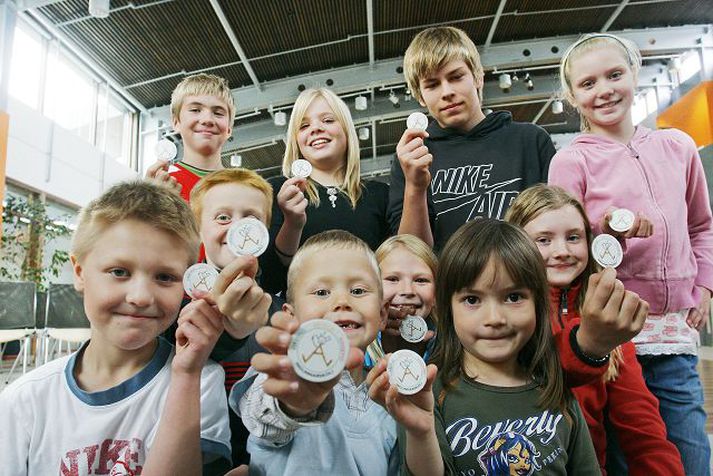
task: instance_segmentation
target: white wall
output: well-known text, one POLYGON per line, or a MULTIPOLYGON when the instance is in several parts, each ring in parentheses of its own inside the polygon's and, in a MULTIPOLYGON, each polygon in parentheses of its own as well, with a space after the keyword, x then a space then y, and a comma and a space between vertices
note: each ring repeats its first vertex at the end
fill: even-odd
POLYGON ((8 105, 8 111, 10 118, 6 176, 21 184, 43 192, 50 196, 79 207, 84 205, 114 183, 123 180, 138 177, 137 173, 128 167, 110 158, 105 158, 99 150, 79 137, 54 124, 39 112, 10 97, 8 105))

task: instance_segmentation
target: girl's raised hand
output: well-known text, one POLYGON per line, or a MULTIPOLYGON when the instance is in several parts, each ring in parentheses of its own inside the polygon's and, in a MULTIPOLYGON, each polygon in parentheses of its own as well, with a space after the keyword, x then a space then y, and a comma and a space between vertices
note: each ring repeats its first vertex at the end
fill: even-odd
POLYGON ((633 292, 625 290, 623 283, 616 278, 616 271, 612 268, 607 268, 601 272, 592 274, 589 279, 587 290, 582 308, 582 317, 580 327, 577 334, 577 342, 584 353, 594 357, 602 357, 608 354, 618 346, 630 340, 640 332, 648 315, 649 307, 648 303, 633 292))
POLYGON ((612 213, 618 208, 614 207, 609 207, 605 213, 600 224, 602 232, 609 234, 613 236, 626 239, 633 238, 647 238, 651 236, 654 230, 653 223, 641 212, 636 213, 634 222, 629 230, 625 232, 619 232, 612 230, 609 224, 612 218, 612 213))
POLYGON ((305 178, 301 177, 292 177, 285 181, 279 191, 277 197, 278 204, 285 218, 285 223, 295 227, 302 228, 306 222, 306 210, 308 201, 304 193, 307 183, 305 178))
POLYGON ((437 372, 437 367, 431 363, 427 367, 427 379, 424 388, 420 391, 413 395, 401 395, 395 386, 390 385, 386 370, 391 354, 386 354, 369 373, 366 380, 369 387, 369 395, 372 400, 381 405, 393 416, 395 420, 405 428, 407 432, 414 434, 425 434, 433 431, 434 425, 434 399, 432 388, 437 372))

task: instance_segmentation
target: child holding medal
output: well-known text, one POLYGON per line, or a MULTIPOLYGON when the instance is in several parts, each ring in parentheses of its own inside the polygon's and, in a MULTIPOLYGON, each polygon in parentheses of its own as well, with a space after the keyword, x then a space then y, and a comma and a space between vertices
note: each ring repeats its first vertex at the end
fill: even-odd
POLYGON ((582 206, 576 199, 559 187, 540 184, 523 191, 511 205, 506 215, 506 221, 523 228, 536 245, 544 260, 550 287, 550 320, 556 339, 588 339, 584 333, 596 336, 600 346, 608 341, 605 348, 610 357, 601 361, 607 370, 601 378, 572 389, 584 413, 601 468, 611 468, 611 474, 619 474, 608 461, 610 432, 614 432, 621 448, 630 475, 649 475, 653 474, 684 475, 681 459, 676 447, 666 439, 666 429, 659 413, 658 401, 646 387, 631 338, 639 332, 648 314, 648 304, 631 291, 626 291, 611 267, 599 272, 590 249, 593 240, 589 222, 582 206), (605 427, 605 416, 612 428, 605 427))
POLYGON ((704 170, 694 141, 684 132, 674 129, 652 131, 642 125, 635 126, 631 115, 642 56, 634 43, 611 34, 590 34, 581 38, 566 51, 559 67, 564 96, 580 113, 583 132, 552 158, 548 182, 563 187, 582 203, 595 232, 609 233, 625 240, 626 252, 617 273, 625 288, 638 294, 649 303, 651 311, 640 334, 633 339, 647 385, 659 401, 661 415, 667 427, 668 438, 675 443, 681 454, 686 474, 709 474, 710 447, 705 428, 706 414, 703 408, 703 391, 697 369, 698 330, 709 320, 711 293, 713 289, 713 222, 704 170), (629 231, 617 233, 612 211, 623 204, 637 214, 629 231))
POLYGON ((360 179, 360 145, 348 106, 331 89, 306 89, 298 97, 293 107, 287 132, 287 145, 283 161, 283 176, 269 180, 275 192, 270 246, 261 259, 261 266, 265 272, 263 284, 270 292, 276 293, 286 289, 287 268, 298 247, 310 237, 323 231, 337 229, 348 231, 366 242, 372 250, 376 249, 389 234, 386 218, 388 187, 385 183, 360 179))
POLYGON ((410 474, 558 474, 601 475, 582 413, 566 386, 551 333, 548 312, 548 285, 542 259, 529 238, 515 226, 493 219, 479 219, 465 224, 448 241, 441 256, 436 284, 436 302, 438 337, 432 363, 427 368, 426 386, 416 393, 404 392, 388 367, 396 353, 381 360, 368 376, 371 397, 384 405, 400 425, 399 447, 403 463, 410 474))

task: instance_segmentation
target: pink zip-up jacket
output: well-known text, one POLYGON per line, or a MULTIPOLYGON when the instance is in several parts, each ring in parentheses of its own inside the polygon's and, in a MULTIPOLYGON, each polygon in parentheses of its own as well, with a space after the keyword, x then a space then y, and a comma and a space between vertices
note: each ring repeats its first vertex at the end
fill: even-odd
POLYGON ((646 239, 634 238, 626 240, 624 260, 617 270, 617 276, 627 289, 637 293, 650 304, 651 314, 660 314, 688 309, 698 305, 700 297, 699 285, 713 291, 713 221, 704 171, 695 143, 686 133, 675 129, 653 131, 639 125, 628 145, 595 134, 581 134, 568 146, 559 151, 552 159, 549 170, 548 184, 561 186, 583 203, 595 234, 601 233, 600 222, 609 206, 626 208, 636 213, 640 212, 653 223, 654 234, 646 239))

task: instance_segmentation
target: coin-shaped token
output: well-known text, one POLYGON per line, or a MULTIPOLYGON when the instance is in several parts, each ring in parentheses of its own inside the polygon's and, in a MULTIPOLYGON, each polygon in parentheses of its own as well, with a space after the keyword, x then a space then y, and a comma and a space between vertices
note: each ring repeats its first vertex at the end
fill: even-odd
POLYGON ((310 176, 312 172, 313 168, 310 162, 304 159, 297 159, 292 163, 291 168, 292 175, 296 177, 301 177, 306 178, 310 176))
POLYGON ((425 385, 427 378, 427 372, 426 365, 421 356, 411 350, 403 349, 395 352, 389 357, 387 369, 390 384, 396 386, 399 393, 406 395, 412 395, 420 391, 425 385))
POLYGON ((623 250, 618 240, 612 236, 607 234, 599 234, 593 241, 591 247, 592 254, 595 260, 603 267, 609 267, 616 268, 621 264, 623 257, 623 250))
POLYGON ((420 112, 414 112, 408 116, 407 121, 407 128, 416 130, 420 130, 425 131, 428 126, 428 119, 426 115, 420 112))
POLYGON ((177 148, 175 144, 171 141, 167 139, 162 139, 157 142, 156 147, 156 155, 159 160, 170 162, 173 162, 177 155, 177 148))
POLYGON ((411 343, 421 342, 425 336, 428 329, 426 321, 421 316, 415 315, 407 315, 401 322, 399 329, 401 335, 403 339, 411 343))
POLYGON ((227 244, 232 253, 238 256, 251 255, 256 257, 261 255, 267 248, 269 241, 269 233, 265 225, 258 219, 251 217, 247 217, 234 222, 229 229, 227 235, 227 244))
POLYGON ((312 382, 325 382, 338 376, 345 367, 349 351, 349 341, 343 330, 333 322, 323 319, 313 319, 303 323, 292 337, 288 350, 288 355, 298 376, 305 380, 312 382))
POLYGON ((635 216, 633 212, 625 208, 620 208, 612 212, 611 219, 609 223, 609 227, 614 231, 622 233, 628 231, 633 225, 635 220, 635 216))
POLYGON ((219 274, 218 270, 209 264, 203 263, 197 263, 188 268, 184 274, 183 281, 184 290, 191 298, 195 299, 199 296, 194 291, 199 291, 209 293, 212 291, 219 274))

